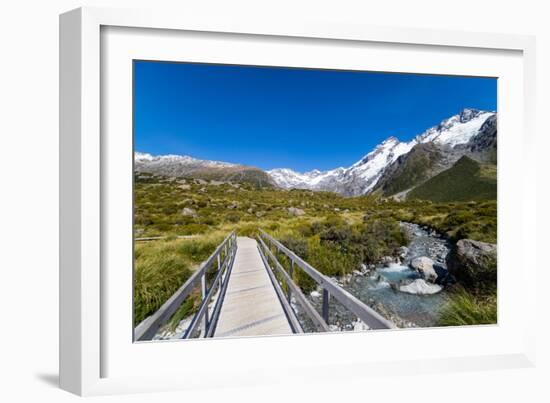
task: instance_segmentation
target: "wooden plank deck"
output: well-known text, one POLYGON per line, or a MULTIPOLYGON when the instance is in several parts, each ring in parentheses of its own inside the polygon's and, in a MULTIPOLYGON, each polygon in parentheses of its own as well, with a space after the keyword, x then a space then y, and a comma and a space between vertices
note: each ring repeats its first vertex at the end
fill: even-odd
POLYGON ((237 250, 227 289, 215 331, 214 337, 227 337, 270 335, 293 334, 290 325, 275 291, 259 253, 256 240, 246 237, 237 237, 237 250))

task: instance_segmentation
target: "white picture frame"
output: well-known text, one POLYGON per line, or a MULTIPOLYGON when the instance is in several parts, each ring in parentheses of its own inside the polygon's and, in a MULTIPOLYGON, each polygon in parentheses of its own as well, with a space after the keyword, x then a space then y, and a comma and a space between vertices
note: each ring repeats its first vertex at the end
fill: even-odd
MULTIPOLYGON (((506 286, 507 276, 501 276, 501 267, 514 264, 514 255, 527 251, 527 234, 535 233, 536 211, 533 200, 525 190, 502 200, 501 194, 508 195, 510 181, 520 181, 526 191, 535 187, 534 146, 535 41, 528 36, 361 26, 317 21, 282 21, 234 19, 219 20, 147 10, 125 10, 81 7, 60 16, 60 386, 79 395, 125 393, 279 382, 300 382, 327 377, 327 367, 337 368, 330 377, 367 376, 376 373, 432 372, 533 366, 534 360, 534 326, 535 282, 525 282, 520 303, 513 304, 508 293, 501 293, 501 281, 506 286), (516 95, 513 100, 499 99, 499 325, 486 327, 422 330, 377 333, 331 334, 322 336, 276 337, 195 342, 180 347, 175 343, 144 343, 137 347, 125 336, 122 344, 116 344, 113 338, 122 333, 113 319, 117 314, 107 284, 111 242, 127 242, 112 236, 107 215, 115 190, 111 179, 125 174, 112 164, 112 157, 127 145, 128 137, 109 134, 117 124, 124 132, 131 123, 126 118, 131 105, 120 102, 123 118, 114 123, 109 120, 104 100, 128 100, 127 88, 102 79, 106 71, 104 58, 113 56, 105 48, 104 32, 115 32, 108 46, 119 46, 121 62, 154 48, 155 57, 172 59, 171 50, 179 34, 192 33, 194 38, 216 34, 216 41, 229 41, 233 38, 252 38, 254 42, 269 41, 273 44, 295 42, 303 49, 325 46, 335 52, 344 47, 355 49, 347 54, 343 51, 331 67, 338 67, 338 60, 350 64, 364 45, 395 48, 395 55, 388 59, 396 67, 400 52, 420 53, 441 52, 448 54, 433 71, 423 71, 420 64, 417 72, 444 73, 457 69, 457 52, 469 52, 481 58, 509 54, 513 56, 493 68, 510 69, 503 76, 511 94, 516 95), (479 340, 478 348, 469 345, 459 348, 410 354, 404 351, 388 356, 377 354, 318 358, 318 350, 345 349, 339 340, 344 336, 350 349, 367 338, 383 344, 410 338, 416 343, 437 343, 437 335, 456 339, 479 340), (193 373, 169 364, 168 357, 184 352, 193 366, 193 373), (506 154, 515 151, 524 168, 517 174, 506 168, 506 154), (134 358, 151 365, 167 364, 162 371, 131 371, 134 358), (230 375, 223 363, 214 369, 203 364, 216 356, 232 363, 230 375), (501 141, 511 130, 522 132, 519 143, 501 141), (127 37, 143 34, 139 41, 116 39, 117 32, 127 37), (518 245, 515 253, 504 248, 512 242, 518 245), (122 97, 109 98, 113 90, 122 97), (171 34, 162 39, 162 32, 171 34)), ((524 264, 519 273, 523 277, 536 277, 535 253, 524 253, 524 264)), ((459 72, 491 76, 493 60, 485 68, 475 64, 460 66, 459 72)), ((195 57, 222 62, 225 56, 205 55, 195 57)), ((311 67, 328 62, 314 59, 315 52, 311 51, 311 67)), ((244 47, 236 51, 245 62, 248 56, 244 47)), ((128 162, 132 154, 129 148, 121 159, 128 162)), ((128 191, 124 186, 117 186, 119 192, 128 191)), ((289 64, 281 57, 281 65, 289 64)))

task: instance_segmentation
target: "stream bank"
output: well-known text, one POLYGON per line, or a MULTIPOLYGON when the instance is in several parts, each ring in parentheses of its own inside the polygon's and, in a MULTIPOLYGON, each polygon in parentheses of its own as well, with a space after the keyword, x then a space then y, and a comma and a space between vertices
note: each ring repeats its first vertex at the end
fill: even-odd
MULTIPOLYGON (((436 325, 439 311, 447 299, 447 292, 445 288, 445 280, 448 276, 446 258, 450 251, 452 246, 448 240, 431 229, 413 223, 401 222, 400 225, 407 234, 410 241, 406 247, 402 247, 398 257, 386 257, 383 263, 369 267, 363 266, 345 278, 334 279, 340 285, 355 296, 401 328, 416 327, 428 327, 436 325), (436 284, 425 280, 421 273, 411 267, 411 263, 416 264, 419 258, 427 258, 433 260, 433 268, 437 274, 436 284)), ((331 298, 329 323, 334 330, 363 330, 367 328, 335 300, 331 298)), ((320 308, 322 301, 320 290, 310 293, 310 299, 316 307, 320 308)))

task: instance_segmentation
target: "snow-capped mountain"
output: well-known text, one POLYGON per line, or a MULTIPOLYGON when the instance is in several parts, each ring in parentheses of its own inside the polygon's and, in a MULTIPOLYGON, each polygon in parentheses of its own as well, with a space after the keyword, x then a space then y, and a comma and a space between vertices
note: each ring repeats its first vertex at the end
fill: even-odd
POLYGON ((159 166, 159 167, 167 165, 183 167, 187 167, 188 169, 209 168, 220 168, 237 166, 237 164, 217 161, 203 160, 184 155, 168 155, 154 156, 148 153, 135 152, 134 157, 134 161, 136 165, 147 165, 150 167, 155 166, 159 166))
POLYGON ((280 168, 267 171, 279 186, 287 189, 294 188, 305 188, 313 190, 324 190, 332 184, 336 187, 338 179, 342 179, 342 175, 346 170, 343 168, 339 168, 332 170, 323 172, 318 170, 314 170, 304 173, 299 173, 287 168, 280 168))
POLYGON ((484 123, 497 113, 465 108, 462 112, 447 119, 417 136, 409 142, 401 142, 395 137, 390 137, 383 142, 359 161, 348 168, 339 168, 322 172, 317 170, 312 171, 302 174, 287 168, 273 169, 268 172, 278 186, 285 188, 303 188, 307 189, 333 191, 349 195, 356 195, 367 194, 373 190, 386 169, 401 156, 410 152, 417 144, 430 143, 447 152, 455 150, 467 150, 466 146, 479 132, 484 123))
POLYGON ((461 144, 468 143, 478 132, 487 119, 496 114, 493 112, 489 112, 472 109, 464 109, 461 113, 453 116, 441 122, 440 124, 429 129, 413 140, 419 143, 434 142, 435 144, 452 147, 461 144))
POLYGON ((384 168, 393 162, 401 155, 408 152, 414 144, 412 143, 403 143, 394 137, 390 137, 359 161, 348 168, 339 168, 323 172, 316 170, 302 174, 286 168, 269 170, 268 172, 275 181, 278 186, 289 189, 292 188, 302 188, 314 190, 318 190, 333 191, 346 194, 353 195, 363 194, 372 189, 384 168))

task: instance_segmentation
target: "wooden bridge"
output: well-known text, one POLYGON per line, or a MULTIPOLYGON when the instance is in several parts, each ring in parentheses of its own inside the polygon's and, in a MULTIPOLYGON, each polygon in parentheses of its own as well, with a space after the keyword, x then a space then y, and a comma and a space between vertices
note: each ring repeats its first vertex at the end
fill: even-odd
POLYGON ((192 293, 200 290, 201 302, 181 338, 256 336, 303 333, 304 315, 319 333, 330 331, 329 320, 330 299, 336 300, 371 329, 385 329, 395 327, 392 323, 303 260, 292 251, 262 230, 258 238, 239 237, 233 232, 219 245, 213 253, 187 281, 164 303, 159 310, 139 324, 134 330, 135 341, 151 340, 170 319, 182 304, 192 293), (300 270, 311 278, 322 290, 322 307, 318 311, 293 280, 295 270, 300 270), (296 304, 300 305, 301 319, 295 309, 296 304))

